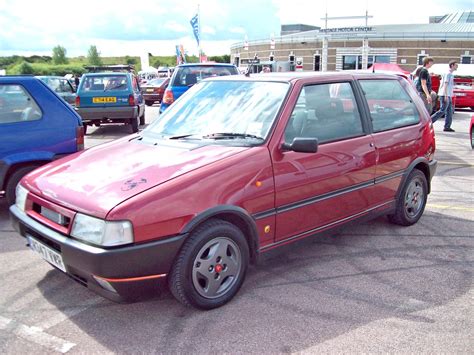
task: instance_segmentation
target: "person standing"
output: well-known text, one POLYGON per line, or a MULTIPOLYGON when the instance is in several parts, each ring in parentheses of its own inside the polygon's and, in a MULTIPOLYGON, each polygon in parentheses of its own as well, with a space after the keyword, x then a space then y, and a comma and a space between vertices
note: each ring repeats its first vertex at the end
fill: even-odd
POLYGON ((458 63, 454 60, 449 61, 449 69, 448 73, 444 74, 442 78, 441 84, 438 91, 438 95, 440 100, 440 109, 431 116, 432 122, 436 122, 439 118, 445 115, 444 131, 449 132, 454 132, 454 129, 451 128, 452 118, 454 111, 452 102, 454 86, 454 71, 456 71, 458 67, 458 63))
POLYGON ((433 65, 434 61, 433 57, 423 57, 423 66, 419 74, 419 80, 416 87, 422 99, 429 114, 431 115, 433 108, 433 103, 436 102, 437 94, 432 90, 432 86, 431 79, 428 69, 433 65))

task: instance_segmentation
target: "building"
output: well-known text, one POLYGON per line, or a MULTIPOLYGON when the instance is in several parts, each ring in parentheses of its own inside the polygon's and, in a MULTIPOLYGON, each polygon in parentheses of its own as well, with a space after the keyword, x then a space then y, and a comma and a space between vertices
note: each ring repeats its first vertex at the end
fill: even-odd
POLYGON ((373 62, 395 63, 404 69, 410 71, 420 64, 425 56, 432 56, 437 63, 446 63, 453 59, 457 59, 461 63, 467 64, 474 63, 474 12, 470 11, 440 16, 430 16, 430 23, 422 24, 387 25, 316 29, 311 30, 305 25, 283 25, 280 37, 262 40, 252 40, 234 44, 231 48, 231 59, 237 66, 244 67, 248 65, 249 61, 270 62, 288 62, 290 70, 321 71, 364 69, 370 67, 373 62), (299 28, 303 31, 295 32, 299 28))

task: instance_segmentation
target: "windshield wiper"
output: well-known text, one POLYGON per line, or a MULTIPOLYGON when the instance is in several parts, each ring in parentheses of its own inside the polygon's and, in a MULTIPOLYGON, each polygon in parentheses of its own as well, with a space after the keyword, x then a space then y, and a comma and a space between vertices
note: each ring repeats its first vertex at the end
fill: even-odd
POLYGON ((224 133, 214 133, 203 136, 204 139, 225 139, 244 138, 248 138, 255 139, 264 140, 264 138, 255 135, 243 133, 235 133, 231 132, 227 133, 223 132, 224 133))
MULTIPOLYGON (((186 134, 184 135, 172 136, 167 139, 173 140, 177 140, 186 138, 196 135, 194 134, 186 134)), ((196 138, 193 139, 200 139, 196 137, 196 138)))

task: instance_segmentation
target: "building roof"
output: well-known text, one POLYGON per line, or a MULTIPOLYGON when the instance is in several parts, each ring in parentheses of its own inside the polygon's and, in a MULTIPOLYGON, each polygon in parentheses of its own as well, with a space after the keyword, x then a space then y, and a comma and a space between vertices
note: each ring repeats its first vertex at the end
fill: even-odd
POLYGON ((445 16, 437 16, 436 18, 436 22, 439 23, 453 24, 454 23, 474 23, 474 11, 467 11, 463 12, 459 12, 443 15, 445 16))

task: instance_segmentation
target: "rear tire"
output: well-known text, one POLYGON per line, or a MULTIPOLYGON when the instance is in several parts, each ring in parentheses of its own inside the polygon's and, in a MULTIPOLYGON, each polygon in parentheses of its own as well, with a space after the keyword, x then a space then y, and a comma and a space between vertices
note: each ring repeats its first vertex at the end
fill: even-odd
POLYGON ((9 178, 6 185, 6 197, 8 205, 12 205, 15 203, 16 195, 16 186, 25 175, 39 167, 39 165, 33 165, 31 166, 27 166, 20 168, 13 173, 9 178))
POLYGON ((470 134, 471 148, 474 149, 474 125, 471 129, 470 134))
POLYGON ((138 130, 139 119, 137 116, 136 118, 132 118, 131 117, 130 122, 132 133, 137 133, 139 129, 138 130))
POLYGON ((175 260, 168 280, 170 289, 175 298, 183 304, 205 310, 220 307, 232 299, 240 288, 245 278, 249 260, 249 250, 247 242, 241 230, 229 222, 217 219, 211 219, 201 225, 193 232, 185 243, 175 260))
POLYGON ((419 220, 423 213, 426 205, 428 188, 426 177, 420 170, 414 169, 409 175, 406 181, 399 199, 397 201, 396 210, 394 214, 388 216, 390 221, 395 224, 406 226, 414 225, 419 220))
POLYGON ((87 133, 87 129, 88 125, 87 124, 83 124, 83 127, 84 135, 88 134, 87 133))
POLYGON ((145 104, 148 106, 152 106, 154 103, 154 101, 145 101, 145 104))

